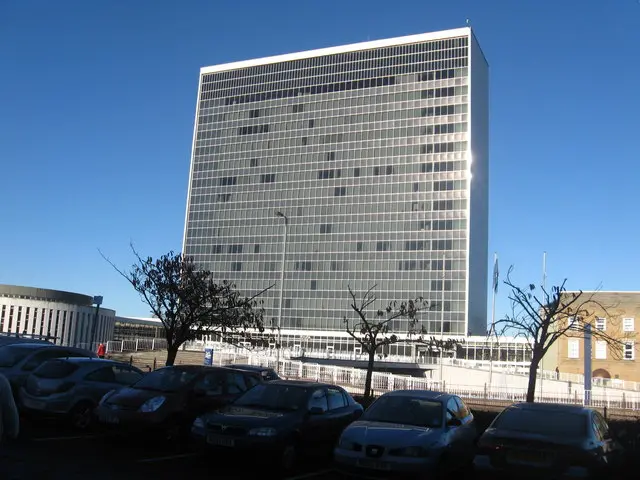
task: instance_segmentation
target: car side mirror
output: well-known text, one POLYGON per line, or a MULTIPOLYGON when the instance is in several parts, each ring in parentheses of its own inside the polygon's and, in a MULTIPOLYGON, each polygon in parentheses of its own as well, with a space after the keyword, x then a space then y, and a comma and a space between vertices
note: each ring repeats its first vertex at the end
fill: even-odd
POLYGON ((455 417, 447 421, 447 426, 450 427, 457 427, 462 425, 462 423, 460 419, 455 417))
POLYGON ((320 407, 311 407, 309 410, 309 414, 314 415, 320 415, 324 414, 324 410, 320 407))

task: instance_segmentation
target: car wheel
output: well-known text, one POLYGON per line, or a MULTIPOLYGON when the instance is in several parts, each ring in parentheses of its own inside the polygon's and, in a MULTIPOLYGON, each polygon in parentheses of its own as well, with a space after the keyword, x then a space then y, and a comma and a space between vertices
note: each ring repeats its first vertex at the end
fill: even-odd
POLYGON ((89 429, 92 425, 94 420, 94 413, 93 415, 94 407, 92 403, 86 402, 81 402, 72 409, 70 413, 71 425, 76 429, 81 430, 85 430, 89 429))
POLYGON ((281 467, 284 472, 288 472, 292 471, 295 467, 297 463, 297 451, 296 447, 294 443, 290 443, 285 446, 282 452, 281 457, 281 467))

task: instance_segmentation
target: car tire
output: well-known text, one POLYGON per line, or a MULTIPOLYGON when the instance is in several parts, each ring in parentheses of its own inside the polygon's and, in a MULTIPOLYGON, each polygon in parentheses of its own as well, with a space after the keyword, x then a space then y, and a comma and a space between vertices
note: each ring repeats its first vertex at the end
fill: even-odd
POLYGON ((70 421, 73 428, 77 430, 87 430, 93 426, 95 418, 94 417, 94 405, 90 402, 80 402, 73 407, 70 412, 70 421))

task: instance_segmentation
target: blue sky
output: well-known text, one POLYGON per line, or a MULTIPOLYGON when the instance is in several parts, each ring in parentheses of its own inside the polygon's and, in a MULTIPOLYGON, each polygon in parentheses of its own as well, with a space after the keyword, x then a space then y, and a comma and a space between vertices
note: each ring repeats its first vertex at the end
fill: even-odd
MULTIPOLYGON (((464 26, 469 18, 491 66, 491 185, 490 252, 498 251, 503 274, 513 264, 516 283, 540 282, 543 250, 548 252, 548 283, 557 283, 568 277, 569 289, 638 290, 638 179, 638 112, 640 108, 640 3, 636 0, 553 0, 349 1, 262 1, 60 0, 4 0, 0 8, 0 283, 45 287, 105 296, 105 305, 124 315, 147 316, 149 311, 125 281, 99 256, 98 247, 122 268, 133 263, 129 242, 152 257, 181 247, 198 76, 200 66, 309 49, 464 26)), ((501 285, 498 300, 498 317, 508 310, 505 287, 501 285)))

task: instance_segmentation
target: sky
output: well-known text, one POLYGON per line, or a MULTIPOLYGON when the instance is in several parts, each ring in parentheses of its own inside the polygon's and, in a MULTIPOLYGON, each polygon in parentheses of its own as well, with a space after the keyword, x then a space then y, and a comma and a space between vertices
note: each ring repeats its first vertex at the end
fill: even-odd
MULTIPOLYGON (((132 241, 139 251, 152 257, 181 250, 199 70, 202 66, 331 46, 460 27, 469 20, 490 64, 490 258, 498 251, 501 281, 512 264, 512 280, 518 284, 541 283, 543 251, 547 251, 547 286, 567 280, 568 289, 638 290, 638 238, 640 234, 638 148, 640 97, 640 2, 636 0, 460 0, 438 1, 326 0, 322 2, 289 1, 163 0, 1 0, 0 5, 0 279, 1 283, 49 288, 104 296, 104 306, 116 309, 119 315, 148 316, 150 311, 126 281, 101 257, 99 250, 123 269, 135 262, 129 246, 132 241)), ((500 284, 496 310, 497 319, 509 312, 508 289, 500 284)))

